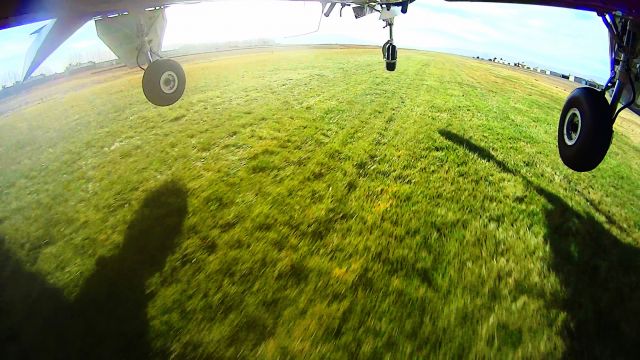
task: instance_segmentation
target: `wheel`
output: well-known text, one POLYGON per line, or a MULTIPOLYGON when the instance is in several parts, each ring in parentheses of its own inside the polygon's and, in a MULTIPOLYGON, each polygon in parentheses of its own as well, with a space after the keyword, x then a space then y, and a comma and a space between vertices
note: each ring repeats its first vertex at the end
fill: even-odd
POLYGON ((148 101, 157 106, 168 106, 173 104, 181 98, 184 92, 186 83, 186 77, 183 69, 179 63, 170 59, 160 59, 153 62, 148 66, 143 75, 142 84, 144 94, 148 101))
POLYGON ((397 46, 389 41, 383 45, 383 54, 384 58, 387 62, 392 61, 396 61, 398 56, 397 46))
POLYGON ((558 129, 558 145, 560 157, 565 165, 576 172, 585 172, 595 169, 603 160, 610 146, 613 133, 612 123, 611 119, 612 115, 610 106, 603 93, 593 88, 583 87, 574 90, 566 101, 561 114, 558 129))
POLYGON ((395 61, 393 62, 386 62, 386 70, 392 72, 396 70, 396 68, 397 62, 395 61))
POLYGON ((397 46, 389 41, 383 45, 383 52, 384 58, 386 62, 386 67, 387 71, 395 71, 397 64, 397 56, 398 58, 397 46))

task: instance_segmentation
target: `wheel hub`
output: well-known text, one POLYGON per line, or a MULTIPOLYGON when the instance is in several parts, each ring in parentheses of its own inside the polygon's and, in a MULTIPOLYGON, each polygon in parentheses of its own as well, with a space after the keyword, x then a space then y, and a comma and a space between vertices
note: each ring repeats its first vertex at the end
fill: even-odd
POLYGON ((160 85, 161 89, 164 93, 169 94, 175 92, 178 87, 178 77, 175 72, 171 71, 167 71, 162 74, 160 81, 160 85))
POLYGON ((570 146, 575 144, 580 135, 581 127, 581 117, 580 112, 575 108, 569 109, 569 111, 565 119, 564 124, 564 140, 566 144, 570 146))

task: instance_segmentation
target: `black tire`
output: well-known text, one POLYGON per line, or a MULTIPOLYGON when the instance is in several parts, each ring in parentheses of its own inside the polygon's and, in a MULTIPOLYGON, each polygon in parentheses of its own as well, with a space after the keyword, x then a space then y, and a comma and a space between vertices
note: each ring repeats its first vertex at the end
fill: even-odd
POLYGON ((384 59, 388 62, 397 60, 398 56, 397 46, 389 41, 383 46, 383 55, 384 59))
POLYGON ((603 93, 593 88, 587 87, 581 87, 573 91, 566 101, 561 114, 558 129, 558 148, 561 159, 566 166, 577 172, 584 172, 593 170, 602 162, 610 146, 613 133, 611 108, 603 93))
POLYGON ((386 70, 392 72, 396 70, 398 53, 396 45, 388 41, 383 47, 383 54, 386 64, 386 70))
POLYGON ((179 63, 171 59, 160 59, 153 62, 148 66, 143 75, 142 84, 144 94, 148 101, 157 106, 168 106, 173 104, 181 98, 184 92, 186 84, 186 76, 182 67, 179 63))
POLYGON ((393 61, 395 62, 386 62, 386 70, 392 72, 396 70, 396 68, 397 62, 393 61))

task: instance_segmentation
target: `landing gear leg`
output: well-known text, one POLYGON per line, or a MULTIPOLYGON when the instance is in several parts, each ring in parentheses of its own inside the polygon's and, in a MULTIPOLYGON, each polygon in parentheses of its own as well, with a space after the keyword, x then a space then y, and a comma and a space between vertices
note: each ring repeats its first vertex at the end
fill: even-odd
POLYGON ((389 27, 389 35, 390 39, 382 46, 382 51, 386 66, 387 71, 393 72, 396 68, 398 55, 397 48, 393 41, 393 32, 394 18, 384 20, 386 24, 384 28, 389 27))
POLYGON ((161 46, 161 37, 155 37, 155 43, 149 33, 152 29, 147 28, 144 21, 140 18, 137 31, 139 42, 137 60, 137 65, 144 70, 142 81, 143 92, 148 101, 157 106, 170 106, 179 100, 182 96, 184 92, 186 83, 186 75, 181 65, 175 60, 162 58, 158 53, 161 46), (143 68, 141 63, 149 64, 146 68, 143 68))
POLYGON ((638 75, 638 68, 633 70, 629 64, 633 62, 632 54, 636 53, 637 44, 633 30, 636 26, 632 24, 632 20, 618 17, 611 15, 601 15, 610 33, 611 77, 602 91, 589 87, 584 87, 574 90, 567 99, 560 117, 557 140, 560 157, 564 164, 571 169, 578 172, 586 172, 595 169, 604 159, 609 149, 613 134, 613 126, 618 115, 621 111, 636 102, 635 79, 638 75), (606 99, 604 93, 613 88, 610 103, 606 99), (619 110, 618 107, 620 103, 625 103, 619 110))

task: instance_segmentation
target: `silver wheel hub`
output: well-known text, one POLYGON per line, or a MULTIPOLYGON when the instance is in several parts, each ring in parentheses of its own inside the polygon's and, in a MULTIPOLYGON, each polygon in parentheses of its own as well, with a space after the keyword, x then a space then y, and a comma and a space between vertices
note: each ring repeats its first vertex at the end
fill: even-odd
POLYGON ((170 94, 176 91, 178 87, 179 83, 178 77, 175 72, 171 71, 167 71, 162 74, 160 81, 160 86, 162 90, 165 94, 170 94))
POLYGON ((564 120, 563 132, 564 136, 564 140, 567 145, 571 146, 575 144, 580 135, 581 127, 581 117, 580 112, 575 108, 571 108, 567 114, 564 120))

